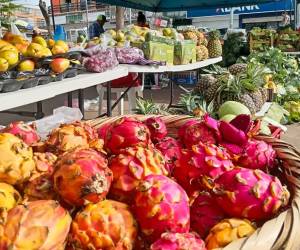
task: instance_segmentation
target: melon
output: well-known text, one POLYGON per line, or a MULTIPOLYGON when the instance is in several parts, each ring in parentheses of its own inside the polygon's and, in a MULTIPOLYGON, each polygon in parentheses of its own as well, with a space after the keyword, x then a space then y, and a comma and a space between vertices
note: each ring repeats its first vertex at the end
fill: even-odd
POLYGON ((226 115, 220 118, 220 120, 224 121, 229 122, 235 118, 237 116, 235 115, 229 114, 227 115, 226 115))
POLYGON ((223 117, 227 115, 234 115, 236 116, 242 114, 251 115, 251 113, 249 109, 244 105, 241 103, 234 101, 228 101, 224 103, 223 103, 219 109, 218 112, 219 117, 223 117))

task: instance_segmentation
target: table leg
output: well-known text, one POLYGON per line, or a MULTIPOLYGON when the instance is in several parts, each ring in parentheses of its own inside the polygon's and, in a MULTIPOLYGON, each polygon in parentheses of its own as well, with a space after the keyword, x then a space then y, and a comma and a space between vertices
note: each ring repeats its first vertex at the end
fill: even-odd
POLYGON ((107 82, 107 92, 106 90, 107 94, 107 116, 110 117, 112 116, 112 112, 111 99, 111 82, 107 82))
POLYGON ((78 92, 78 102, 79 108, 84 118, 84 91, 83 89, 79 89, 78 92))
POLYGON ((169 73, 171 74, 170 85, 170 101, 168 107, 168 108, 172 107, 173 103, 174 95, 174 87, 173 76, 173 72, 169 73))
POLYGON ((72 92, 68 92, 67 94, 68 100, 68 107, 73 107, 72 98, 72 92))
POLYGON ((43 109, 42 104, 42 102, 40 101, 38 102, 37 103, 37 112, 35 114, 35 119, 40 119, 44 117, 43 109))

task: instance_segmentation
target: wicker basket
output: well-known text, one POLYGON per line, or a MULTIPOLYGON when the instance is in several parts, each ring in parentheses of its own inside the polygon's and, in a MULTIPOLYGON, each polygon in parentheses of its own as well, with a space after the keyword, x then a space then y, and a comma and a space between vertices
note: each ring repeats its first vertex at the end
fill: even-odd
MULTIPOLYGON (((282 164, 289 189, 291 193, 291 200, 290 207, 285 211, 281 213, 275 218, 265 222, 262 227, 257 229, 256 232, 249 237, 240 239, 231 243, 223 249, 226 250, 267 250, 271 249, 282 250, 300 250, 300 179, 300 153, 291 145, 281 140, 265 136, 258 136, 258 139, 263 140, 271 144, 276 151, 283 164, 282 164)), ((172 115, 168 116, 160 116, 166 124, 169 132, 169 136, 177 137, 177 129, 188 120, 192 118, 188 116, 181 116, 172 115)), ((111 118, 107 118, 91 120, 89 122, 93 127, 97 128, 106 123, 110 123, 120 118, 121 117, 115 117, 111 118)), ((137 115, 130 115, 141 120, 149 119, 149 116, 137 115)))

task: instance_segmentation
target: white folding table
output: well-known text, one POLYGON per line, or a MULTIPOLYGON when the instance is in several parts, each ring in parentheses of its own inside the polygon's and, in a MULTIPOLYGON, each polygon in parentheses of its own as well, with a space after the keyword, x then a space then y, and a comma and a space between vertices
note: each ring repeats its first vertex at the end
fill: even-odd
MULTIPOLYGON (((73 78, 68 78, 61 81, 56 82, 52 82, 48 84, 42 85, 35 87, 26 89, 22 89, 17 91, 6 93, 0 93, 0 111, 5 111, 14 108, 33 103, 40 102, 47 99, 52 98, 58 95, 71 92, 77 90, 79 90, 80 103, 79 108, 83 109, 82 91, 81 93, 80 90, 103 83, 109 82, 115 79, 117 79, 128 75, 128 68, 123 66, 119 66, 115 68, 102 73, 91 73, 81 74, 73 78)), ((108 115, 112 114, 111 113, 111 107, 112 106, 108 105, 108 115)), ((109 104, 111 102, 110 93, 108 93, 109 96, 107 100, 109 104)), ((39 117, 42 114, 38 114, 39 117)))

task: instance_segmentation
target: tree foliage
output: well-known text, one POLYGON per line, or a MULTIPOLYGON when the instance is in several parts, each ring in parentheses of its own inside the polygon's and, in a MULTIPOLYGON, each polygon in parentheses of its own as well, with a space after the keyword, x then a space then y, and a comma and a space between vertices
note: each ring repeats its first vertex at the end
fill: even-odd
POLYGON ((12 0, 0 0, 0 17, 1 23, 10 23, 10 22, 12 18, 15 14, 16 11, 21 8, 21 5, 14 4, 12 0))

